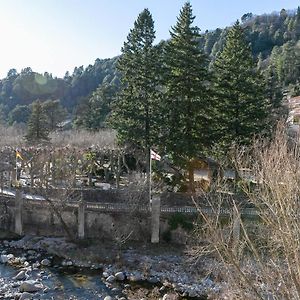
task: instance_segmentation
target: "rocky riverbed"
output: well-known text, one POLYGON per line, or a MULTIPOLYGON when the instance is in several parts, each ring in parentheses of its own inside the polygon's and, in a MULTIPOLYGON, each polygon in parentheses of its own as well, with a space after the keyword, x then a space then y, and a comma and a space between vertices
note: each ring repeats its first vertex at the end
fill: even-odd
POLYGON ((186 257, 175 248, 167 247, 167 251, 163 251, 162 247, 145 245, 141 246, 131 245, 124 249, 117 249, 109 243, 88 243, 80 245, 68 242, 63 238, 51 238, 26 236, 21 239, 12 241, 7 240, 0 242, 0 299, 103 299, 108 300, 117 299, 121 300, 130 299, 161 299, 165 300, 180 299, 208 299, 208 295, 218 294, 221 288, 209 276, 204 276, 192 265, 186 261, 186 257))

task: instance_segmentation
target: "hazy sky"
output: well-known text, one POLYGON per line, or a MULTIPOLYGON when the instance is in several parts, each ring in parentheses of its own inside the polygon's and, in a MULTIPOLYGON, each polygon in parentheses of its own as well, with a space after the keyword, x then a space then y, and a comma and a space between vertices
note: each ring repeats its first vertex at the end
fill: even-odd
MULTIPOLYGON (((0 57, 0 78, 4 77, 9 69, 15 68, 19 71, 25 67, 31 67, 34 71, 41 72, 47 71, 58 77, 63 76, 67 70, 72 72, 75 66, 93 64, 96 58, 106 58, 118 55, 125 39, 137 16, 145 7, 149 8, 155 21, 155 27, 158 41, 169 37, 169 28, 176 23, 176 17, 185 0, 0 0, 0 36, 1 40, 0 57)), ((205 0, 190 0, 196 16, 195 24, 203 30, 221 28, 231 24, 245 13, 250 12, 254 14, 270 13, 274 11, 280 11, 281 8, 294 9, 300 4, 298 0, 205 0)))

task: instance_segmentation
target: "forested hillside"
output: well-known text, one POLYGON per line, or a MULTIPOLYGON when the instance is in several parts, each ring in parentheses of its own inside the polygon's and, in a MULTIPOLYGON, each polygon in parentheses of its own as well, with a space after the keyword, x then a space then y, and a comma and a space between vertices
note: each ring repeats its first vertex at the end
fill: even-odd
MULTIPOLYGON (((14 68, 9 71, 6 78, 0 80, 0 113, 2 122, 12 124, 26 121, 23 112, 28 111, 31 103, 37 100, 45 101, 59 99, 61 104, 73 118, 75 124, 89 129, 95 129, 106 126, 105 117, 110 113, 111 107, 120 83, 116 65, 118 57, 108 59, 97 59, 93 65, 76 67, 71 75, 68 71, 63 78, 57 78, 48 73, 38 74, 29 67, 24 69, 19 74, 14 68), (97 109, 100 115, 96 113, 97 109)), ((251 44, 252 54, 256 59, 258 68, 263 71, 265 81, 269 88, 270 98, 275 104, 281 101, 283 90, 295 95, 299 93, 300 59, 300 9, 293 11, 287 11, 283 9, 279 12, 257 16, 247 12, 241 18, 241 24, 247 40, 251 44)), ((223 49, 226 35, 230 27, 223 29, 218 28, 212 31, 202 32, 198 38, 199 46, 208 57, 208 63, 212 65, 218 54, 223 49)))
MULTIPOLYGON (((279 12, 255 16, 251 13, 246 13, 241 17, 241 21, 247 41, 250 43, 253 55, 257 59, 258 67, 265 71, 265 77, 271 76, 276 77, 277 83, 281 89, 289 89, 293 94, 295 87, 298 93, 297 85, 299 81, 300 63, 300 8, 294 11, 287 11, 283 9, 279 12)), ((230 27, 223 29, 218 28, 213 31, 207 31, 199 38, 200 47, 209 57, 212 63, 224 45, 226 35, 230 27)))
POLYGON ((55 100, 59 99, 62 106, 66 108, 69 114, 73 114, 79 104, 101 84, 113 85, 118 86, 118 79, 115 65, 117 58, 103 60, 97 59, 94 64, 85 68, 82 66, 75 68, 72 74, 66 73, 64 78, 57 78, 46 72, 43 74, 36 73, 29 67, 25 68, 19 73, 14 69, 9 70, 7 77, 0 81, 0 111, 2 118, 2 122, 16 123, 24 122, 24 118, 22 118, 18 112, 21 106, 23 112, 32 103, 37 100, 45 101, 48 100, 55 100))

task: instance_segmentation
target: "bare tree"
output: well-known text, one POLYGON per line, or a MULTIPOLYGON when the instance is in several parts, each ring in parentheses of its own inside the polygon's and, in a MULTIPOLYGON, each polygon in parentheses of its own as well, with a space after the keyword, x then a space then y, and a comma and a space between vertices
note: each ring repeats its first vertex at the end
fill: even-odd
MULTIPOLYGON (((246 167, 251 170, 251 178, 240 177, 239 185, 247 197, 249 203, 253 208, 251 213, 241 206, 240 202, 233 196, 227 199, 227 203, 231 203, 229 216, 224 219, 224 197, 220 196, 218 201, 208 196, 208 202, 212 211, 208 213, 198 206, 203 223, 196 231, 199 243, 188 252, 195 258, 207 257, 212 255, 219 264, 218 276, 222 275, 224 280, 228 284, 227 297, 234 299, 300 299, 300 204, 299 200, 300 190, 300 166, 299 147, 288 140, 284 126, 280 125, 275 136, 271 142, 262 140, 255 142, 251 149, 241 149, 237 154, 235 162, 238 171, 246 167)), ((216 267, 213 272, 216 273, 216 267)))

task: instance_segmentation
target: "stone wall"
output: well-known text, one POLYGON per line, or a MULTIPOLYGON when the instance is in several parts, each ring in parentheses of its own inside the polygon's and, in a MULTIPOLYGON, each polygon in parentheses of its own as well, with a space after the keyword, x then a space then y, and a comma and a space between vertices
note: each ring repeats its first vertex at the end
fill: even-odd
MULTIPOLYGON (((82 202, 82 210, 77 203, 69 206, 59 203, 55 203, 55 210, 47 201, 35 200, 28 200, 9 197, 0 197, 0 228, 22 234, 27 234, 49 236, 68 236, 59 217, 60 216, 63 220, 72 236, 76 238, 84 238, 99 239, 106 238, 120 243, 127 238, 132 240, 141 241, 151 241, 155 243, 161 241, 187 244, 188 236, 188 232, 179 228, 171 230, 168 221, 172 214, 160 214, 160 200, 156 209, 149 210, 146 205, 144 212, 138 209, 119 210, 100 210, 95 208, 87 207, 86 202, 82 202), (165 233, 171 234, 171 241, 164 238, 165 233), (59 216, 56 212, 59 211, 59 216)), ((116 202, 111 205, 118 205, 116 202)))

